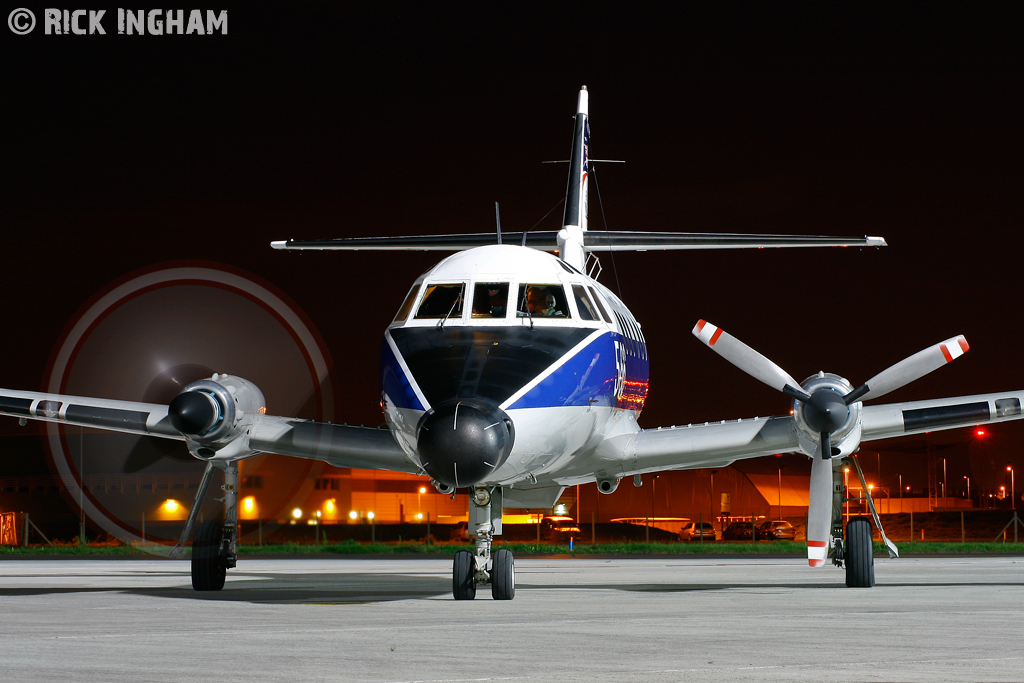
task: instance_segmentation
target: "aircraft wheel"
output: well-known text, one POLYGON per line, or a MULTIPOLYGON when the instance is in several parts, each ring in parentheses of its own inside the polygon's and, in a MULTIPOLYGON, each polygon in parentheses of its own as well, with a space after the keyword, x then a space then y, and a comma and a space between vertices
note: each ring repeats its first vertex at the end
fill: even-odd
POLYGON ((845 561, 846 569, 846 586, 851 587, 873 587, 875 582, 871 523, 865 518, 854 518, 847 524, 845 561))
POLYGON ((512 600, 515 595, 515 574, 514 561, 512 552, 506 549, 500 549, 493 553, 491 577, 492 594, 493 600, 512 600))
POLYGON ((202 523, 198 526, 193 538, 191 561, 191 573, 193 589, 197 591, 212 591, 221 590, 225 584, 226 568, 220 553, 220 548, 223 537, 223 529, 219 520, 210 520, 202 523))
POLYGON ((473 552, 462 550, 455 553, 453 567, 453 595, 456 600, 471 600, 475 598, 476 592, 475 562, 473 552))

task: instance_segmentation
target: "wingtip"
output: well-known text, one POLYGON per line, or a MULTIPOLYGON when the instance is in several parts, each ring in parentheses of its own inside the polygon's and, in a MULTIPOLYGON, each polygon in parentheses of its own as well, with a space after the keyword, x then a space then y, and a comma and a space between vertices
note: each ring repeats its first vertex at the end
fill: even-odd
POLYGON ((270 244, 273 249, 286 249, 288 241, 286 239, 282 241, 272 241, 270 244))

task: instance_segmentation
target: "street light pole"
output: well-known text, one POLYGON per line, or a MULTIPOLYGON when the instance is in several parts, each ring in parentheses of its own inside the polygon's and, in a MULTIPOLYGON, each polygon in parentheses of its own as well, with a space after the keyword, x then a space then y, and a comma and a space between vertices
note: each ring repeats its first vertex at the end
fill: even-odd
POLYGON ((849 494, 848 487, 849 471, 850 471, 849 467, 844 467, 844 509, 846 520, 849 521, 849 494))
POLYGON ((1015 490, 1014 474, 1014 469, 1011 464, 1008 464, 1006 469, 1011 473, 1011 506, 1012 510, 1016 511, 1015 490))
POLYGON ((781 471, 782 467, 780 465, 778 472, 778 515, 777 519, 782 519, 781 504, 781 471))

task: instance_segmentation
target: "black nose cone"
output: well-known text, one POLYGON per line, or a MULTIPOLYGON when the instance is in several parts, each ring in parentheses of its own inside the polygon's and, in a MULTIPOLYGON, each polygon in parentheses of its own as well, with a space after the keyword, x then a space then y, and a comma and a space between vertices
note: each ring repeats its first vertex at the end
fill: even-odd
POLYGON ((473 401, 452 401, 440 405, 425 415, 419 427, 417 449, 422 466, 431 477, 441 483, 456 487, 472 486, 483 481, 506 460, 513 447, 514 433, 511 419, 497 407, 473 401))
POLYGON ((202 391, 187 391, 179 394, 172 400, 168 407, 168 418, 175 429, 186 435, 200 435, 208 431, 215 425, 219 412, 218 407, 212 397, 202 391))

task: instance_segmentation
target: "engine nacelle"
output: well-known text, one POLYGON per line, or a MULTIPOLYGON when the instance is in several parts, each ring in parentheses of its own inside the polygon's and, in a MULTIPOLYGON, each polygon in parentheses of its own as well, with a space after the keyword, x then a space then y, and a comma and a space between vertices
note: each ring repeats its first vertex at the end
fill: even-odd
POLYGON ((614 493, 618 486, 620 481, 618 478, 613 478, 609 479, 597 479, 597 488, 600 493, 605 494, 609 494, 614 493))
POLYGON ((202 460, 221 459, 234 459, 248 453, 248 434, 251 426, 258 416, 266 413, 264 395, 254 384, 242 378, 224 374, 214 374, 210 380, 200 380, 187 385, 168 405, 168 417, 172 425, 185 436, 191 454, 202 460))
MULTIPOLYGON (((834 454, 837 449, 839 453, 830 457, 845 457, 856 451, 861 441, 862 429, 861 410, 863 405, 859 402, 854 402, 848 409, 848 414, 843 424, 830 434, 834 454)), ((799 401, 794 400, 793 406, 797 437, 800 447, 806 454, 811 455, 816 451, 821 434, 807 422, 805 412, 808 408, 799 401)), ((811 395, 820 390, 834 390, 838 396, 845 396, 853 390, 852 385, 843 377, 830 373, 821 372, 804 380, 801 384, 804 391, 811 395)))

